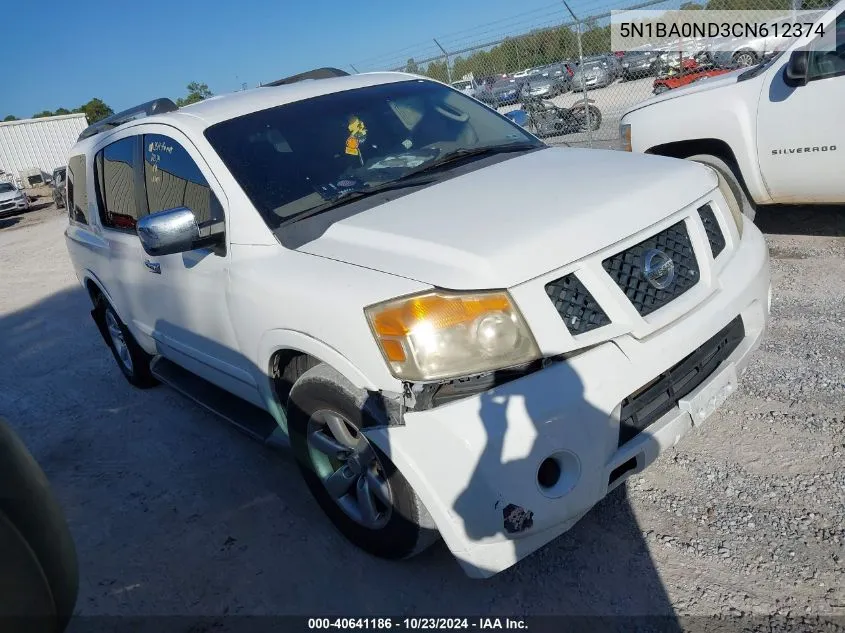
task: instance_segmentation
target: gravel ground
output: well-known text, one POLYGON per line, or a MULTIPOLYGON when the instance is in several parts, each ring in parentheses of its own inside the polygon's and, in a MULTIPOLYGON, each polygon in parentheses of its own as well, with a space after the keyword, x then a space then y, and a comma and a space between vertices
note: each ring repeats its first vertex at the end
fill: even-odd
MULTIPOLYGON (((64 213, 48 207, 0 224, 0 413, 15 426, 47 472, 66 511, 79 551, 81 574, 79 615, 385 614, 485 614, 675 615, 686 617, 739 614, 842 617, 845 625, 845 469, 845 210, 797 209, 760 212, 759 222, 770 245, 775 290, 772 328, 742 380, 742 389, 718 414, 624 489, 606 499, 569 532, 518 565, 487 581, 468 580, 441 543, 413 561, 397 564, 376 560, 350 547, 326 521, 301 482, 288 453, 262 448, 167 388, 137 392, 124 381, 91 323, 87 298, 77 286, 63 243, 64 213)), ((772 630, 769 623, 754 619, 761 630, 772 630)))

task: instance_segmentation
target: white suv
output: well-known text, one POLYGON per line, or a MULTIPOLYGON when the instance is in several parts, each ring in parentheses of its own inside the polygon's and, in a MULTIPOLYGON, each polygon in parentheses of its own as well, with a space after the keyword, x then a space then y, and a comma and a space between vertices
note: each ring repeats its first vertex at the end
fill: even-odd
POLYGON ((86 131, 70 155, 67 244, 79 279, 93 299, 93 316, 127 380, 141 388, 165 381, 266 443, 288 438, 308 486, 330 519, 351 541, 375 555, 395 559, 413 555, 440 535, 470 576, 483 577, 498 573, 568 529, 605 495, 708 417, 734 389, 768 322, 770 287, 767 248, 758 229, 727 204, 710 169, 682 160, 609 151, 550 148, 483 104, 441 83, 397 72, 344 76, 344 72, 313 73, 178 109, 162 99, 111 118, 86 131), (565 178, 572 187, 547 186, 565 178))

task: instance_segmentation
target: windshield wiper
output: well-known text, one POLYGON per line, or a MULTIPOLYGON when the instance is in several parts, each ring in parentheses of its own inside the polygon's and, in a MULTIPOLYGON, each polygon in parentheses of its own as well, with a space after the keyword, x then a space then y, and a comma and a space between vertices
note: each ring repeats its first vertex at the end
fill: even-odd
POLYGON ((472 148, 461 148, 445 154, 407 172, 398 178, 381 184, 369 186, 359 189, 348 190, 330 199, 325 202, 284 220, 279 224, 280 228, 335 208, 382 192, 425 185, 436 181, 434 177, 424 178, 417 177, 448 165, 468 158, 542 148, 546 146, 541 144, 524 142, 514 142, 505 144, 485 146, 472 148))
POLYGON ((431 172, 448 165, 468 158, 505 153, 538 149, 545 147, 545 145, 528 142, 516 142, 510 143, 469 148, 461 148, 447 153, 418 167, 411 170, 404 175, 402 179, 410 177, 418 174, 431 172))
POLYGON ((286 219, 279 224, 280 228, 346 204, 387 191, 420 186, 434 182, 435 178, 409 178, 409 174, 404 176, 381 184, 369 186, 359 189, 354 189, 345 191, 327 201, 286 219))

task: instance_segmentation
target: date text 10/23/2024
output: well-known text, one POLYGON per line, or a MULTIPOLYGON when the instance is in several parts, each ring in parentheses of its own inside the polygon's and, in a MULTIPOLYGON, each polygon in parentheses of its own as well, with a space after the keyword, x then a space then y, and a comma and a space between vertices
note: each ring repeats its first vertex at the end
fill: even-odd
POLYGON ((370 618, 309 618, 307 625, 308 630, 431 630, 435 631, 446 630, 527 630, 527 624, 523 619, 502 617, 454 618, 432 617, 414 617, 394 618, 386 617, 370 618))

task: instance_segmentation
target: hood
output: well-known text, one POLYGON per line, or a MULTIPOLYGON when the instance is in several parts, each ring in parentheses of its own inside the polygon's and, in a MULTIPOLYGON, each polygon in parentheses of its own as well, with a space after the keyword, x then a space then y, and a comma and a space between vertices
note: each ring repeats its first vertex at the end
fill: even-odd
MULTIPOLYGON (((700 80, 683 87, 675 89, 647 99, 637 104, 624 113, 627 114, 659 102, 675 99, 690 94, 718 89, 737 84, 739 76, 750 69, 748 68, 743 68, 732 72, 717 76, 700 80)), ((757 77, 747 80, 749 81, 760 80, 765 73, 761 73, 757 77)))
POLYGON ((13 190, 6 192, 0 192, 0 202, 3 202, 17 198, 22 192, 18 190, 13 190))
POLYGON ((508 288, 584 257, 653 224, 715 189, 717 182, 712 172, 699 164, 664 157, 607 150, 552 148, 514 157, 431 186, 333 223, 320 237, 301 246, 297 250, 451 289, 508 288))

